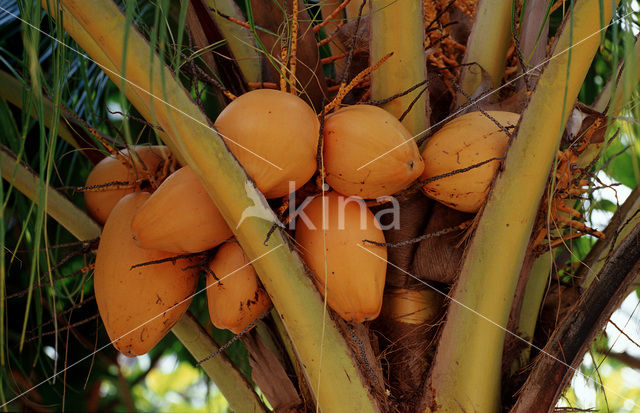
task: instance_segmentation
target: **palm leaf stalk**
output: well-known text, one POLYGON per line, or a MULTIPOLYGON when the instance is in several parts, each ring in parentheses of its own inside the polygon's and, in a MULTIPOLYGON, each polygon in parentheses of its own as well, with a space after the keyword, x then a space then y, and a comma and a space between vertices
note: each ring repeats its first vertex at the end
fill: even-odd
POLYGON ((7 147, 0 146, 0 165, 2 172, 2 177, 14 186, 15 188, 37 204, 46 199, 46 212, 73 235, 80 240, 90 240, 98 237, 101 231, 99 226, 90 218, 80 208, 73 204, 58 192, 47 186, 46 190, 47 196, 43 200, 39 195, 38 186, 40 183, 40 179, 38 175, 26 167, 17 160, 7 147))
POLYGON ((527 341, 527 346, 521 351, 518 359, 512 364, 511 374, 515 374, 518 370, 528 362, 530 354, 530 344, 532 343, 536 325, 538 320, 539 312, 547 286, 552 266, 552 257, 553 251, 547 251, 536 259, 533 263, 528 277, 522 302, 522 305, 516 331, 519 336, 527 341))
MULTIPOLYGON (((374 0, 370 1, 371 13, 371 22, 370 59, 372 66, 390 53, 394 54, 371 75, 371 96, 373 100, 382 100, 403 92, 417 85, 426 83, 427 74, 424 47, 424 23, 422 3, 417 1, 374 0)), ((382 105, 383 108, 398 118, 404 115, 402 123, 414 136, 419 137, 425 134, 429 124, 428 115, 428 95, 426 85, 382 105)))
MULTIPOLYGON (((54 104, 48 97, 42 96, 42 108, 43 122, 47 129, 52 129, 55 125, 58 136, 71 145, 73 148, 78 150, 94 164, 100 161, 103 157, 103 153, 94 149, 101 146, 90 134, 98 134, 101 140, 111 142, 111 138, 94 129, 90 132, 86 130, 86 126, 76 121, 72 116, 68 116, 69 110, 65 108, 61 111, 59 121, 55 120, 54 104)), ((32 118, 38 119, 38 114, 34 108, 29 103, 24 101, 22 92, 24 81, 19 79, 4 71, 0 70, 0 97, 4 99, 20 109, 25 109, 25 106, 31 107, 30 114, 32 118)))
MULTIPOLYGON (((89 58, 99 65, 102 70, 107 74, 114 84, 119 85, 122 83, 122 77, 121 70, 113 64, 111 60, 107 57, 101 47, 89 34, 75 17, 68 10, 64 4, 59 3, 58 13, 64 17, 64 29, 73 39, 81 39, 81 47, 86 54, 82 53, 82 57, 89 58)), ((133 84, 124 82, 125 93, 127 98, 144 118, 151 122, 153 118, 152 109, 149 103, 148 94, 143 92, 140 88, 133 84)), ((181 154, 176 148, 172 146, 172 141, 167 138, 163 130, 156 129, 155 131, 159 139, 168 146, 181 164, 186 164, 181 154)), ((43 0, 42 4, 46 11, 50 4, 48 0, 43 0)))
MULTIPOLYGON (((6 100, 19 108, 23 108, 23 84, 21 81, 5 71, 0 70, 0 97, 6 100)), ((75 138, 73 133, 65 123, 57 123, 58 135, 76 149, 81 149, 81 146, 75 138)), ((53 104, 49 98, 42 97, 44 121, 47 127, 51 127, 53 120, 53 104)), ((33 118, 37 118, 36 110, 32 106, 30 114, 33 118)))
POLYGON ((478 88, 482 87, 481 92, 499 87, 504 73, 506 56, 511 39, 511 22, 513 2, 500 0, 479 0, 472 31, 468 41, 463 64, 474 64, 463 67, 460 79, 460 85, 463 92, 458 94, 457 102, 460 107, 468 101, 465 95, 474 97, 478 95, 478 88))
MULTIPOLYGON (((539 312, 547 285, 551 267, 550 251, 535 259, 525 291, 518 327, 519 334, 530 342, 534 333, 539 312)), ((599 111, 606 110, 611 117, 620 113, 622 109, 629 101, 630 93, 640 81, 640 40, 635 43, 634 51, 625 57, 624 65, 618 68, 617 74, 611 79, 620 79, 623 84, 613 90, 613 82, 608 82, 595 104, 595 109, 599 111)), ((590 252, 588 260, 593 262, 593 266, 583 267, 587 273, 579 276, 583 288, 587 288, 603 265, 612 242, 614 249, 631 229, 632 215, 640 206, 635 204, 638 196, 638 191, 633 191, 612 222, 628 224, 619 229, 607 229, 605 233, 606 237, 598 240, 590 252)), ((600 155, 603 144, 592 144, 579 156, 579 165, 584 166, 591 164, 596 157, 600 155)), ((528 345, 522 352, 518 368, 526 364, 529 357, 530 349, 528 345)))
POLYGON ((640 39, 637 39, 634 46, 633 50, 627 53, 623 65, 605 86, 594 106, 597 111, 606 111, 611 116, 618 116, 622 111, 625 105, 629 102, 636 85, 640 82, 640 39))
POLYGON ((598 20, 593 18, 594 10, 599 10, 606 22, 612 17, 612 3, 594 0, 579 2, 568 15, 560 32, 553 56, 544 70, 525 110, 504 162, 504 168, 497 178, 468 249, 459 278, 451 294, 452 300, 438 346, 427 388, 435 411, 471 411, 494 412, 499 411, 502 350, 506 326, 516 286, 538 208, 565 124, 591 62, 599 45, 601 27, 598 20))
MULTIPOLYGON (((268 412, 269 410, 264 404, 254 390, 252 386, 224 354, 221 353, 205 361, 200 365, 224 395, 232 409, 239 412, 268 412)), ((194 317, 188 311, 171 330, 176 337, 188 350, 196 360, 201 360, 218 351, 218 347, 213 341, 210 335, 194 317)))
POLYGON ((577 276, 581 281, 581 287, 588 288, 598 276, 607 261, 612 249, 617 248, 636 226, 640 225, 640 190, 635 188, 624 203, 613 217, 610 224, 605 231, 606 238, 597 242, 593 247, 585 260, 587 265, 583 266, 577 276))

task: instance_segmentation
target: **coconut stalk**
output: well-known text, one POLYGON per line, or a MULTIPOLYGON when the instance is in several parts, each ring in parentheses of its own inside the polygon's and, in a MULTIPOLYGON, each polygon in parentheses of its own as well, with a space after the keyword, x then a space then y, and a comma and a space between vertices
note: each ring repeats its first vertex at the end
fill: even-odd
MULTIPOLYGON (((313 389, 320 408, 324 411, 378 411, 377 405, 368 391, 368 386, 350 350, 332 320, 324 314, 323 300, 306 273, 303 263, 289 246, 286 234, 277 229, 265 243, 275 223, 275 217, 263 196, 255 187, 210 123, 166 66, 158 58, 144 38, 131 26, 124 44, 125 17, 115 3, 105 0, 65 0, 61 2, 69 14, 64 16, 65 27, 72 15, 89 36, 89 46, 99 44, 101 53, 91 56, 96 59, 106 58, 126 76, 127 82, 135 87, 124 88, 127 96, 132 95, 136 103, 143 103, 152 110, 153 122, 159 124, 166 134, 166 143, 180 154, 202 180, 203 184, 248 256, 273 302, 294 344, 297 356, 313 389), (259 209, 259 215, 267 218, 249 217, 240 227, 241 215, 248 208, 259 209), (123 64, 123 50, 127 53, 126 65, 123 64)), ((81 37, 74 39, 84 48, 87 38, 81 37)))
POLYGON ((536 214, 561 137, 564 127, 591 62, 599 45, 600 24, 592 15, 599 13, 607 23, 612 17, 612 3, 595 0, 578 2, 565 20, 558 37, 553 57, 542 74, 521 119, 519 126, 506 156, 503 169, 497 177, 467 252, 459 279, 451 294, 452 300, 426 388, 428 407, 433 411, 468 411, 497 412, 500 407, 500 388, 502 353, 505 331, 515 290, 536 214))
MULTIPOLYGON (((269 412, 251 386, 224 354, 220 354, 202 364, 203 369, 216 384, 234 411, 269 412)), ((55 220, 77 238, 82 241, 98 238, 101 232, 100 226, 82 210, 52 187, 46 186, 47 199, 46 212, 55 220)), ((190 313, 186 313, 171 330, 196 360, 200 360, 217 351, 219 347, 190 313)), ((0 145, 0 165, 3 178, 35 203, 38 203, 37 192, 39 177, 25 165, 17 160, 7 147, 0 145)))
MULTIPOLYGON (((515 2, 500 0, 480 0, 477 8, 476 15, 462 64, 477 63, 469 66, 463 66, 460 83, 462 91, 468 96, 475 97, 490 89, 494 89, 500 86, 503 78, 506 57, 511 38, 511 29, 512 7, 515 2)), ((458 107, 469 101, 463 93, 459 93, 457 97, 458 107)))
MULTIPOLYGON (((371 73, 371 99, 382 100, 403 92, 421 83, 426 83, 427 74, 424 47, 424 20, 421 1, 370 0, 371 31, 370 38, 370 64, 375 64, 388 54, 393 53, 391 57, 375 71, 371 73)), ((423 136, 429 126, 428 105, 428 95, 426 85, 382 105, 383 108, 398 118, 404 115, 401 123, 417 138, 423 136)))

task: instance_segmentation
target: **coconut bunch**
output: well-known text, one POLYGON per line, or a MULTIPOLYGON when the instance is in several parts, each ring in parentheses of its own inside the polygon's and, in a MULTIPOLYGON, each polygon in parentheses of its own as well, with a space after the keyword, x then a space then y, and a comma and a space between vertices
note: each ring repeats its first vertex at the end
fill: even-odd
POLYGON ((207 273, 207 294, 211 319, 214 325, 239 333, 272 306, 269 297, 261 287, 255 272, 239 246, 231 238, 233 234, 190 166, 181 167, 162 181, 162 170, 166 174, 170 154, 166 147, 139 146, 132 149, 139 155, 136 162, 127 162, 124 151, 100 161, 89 176, 86 187, 101 190, 84 192, 88 211, 97 221, 104 217, 104 227, 98 248, 94 274, 94 288, 99 311, 107 332, 115 347, 123 354, 132 357, 146 353, 157 344, 186 311, 193 298, 201 268, 207 273), (137 176, 146 176, 141 184, 130 185, 131 180, 137 176), (149 181, 162 182, 154 188, 149 181), (227 241, 212 254, 210 250, 227 241), (174 210, 186 212, 178 214, 167 212, 174 210), (128 182, 126 190, 121 188, 123 182, 128 182), (158 154, 162 154, 166 157, 158 159, 158 154))
MULTIPOLYGON (((413 137, 396 117, 374 105, 351 105, 319 117, 307 103, 290 93, 262 88, 237 97, 220 113, 214 125, 251 180, 274 207, 293 198, 293 192, 304 186, 313 188, 300 216, 279 217, 292 221, 292 238, 318 289, 334 312, 347 322, 364 322, 377 318, 382 309, 387 269, 387 243, 378 217, 366 203, 383 204, 393 196, 420 187, 426 195, 462 212, 475 212, 482 206, 498 163, 484 165, 459 174, 453 173, 488 158, 503 156, 509 138, 506 133, 480 113, 469 113, 453 120, 432 137, 421 154, 413 137), (325 180, 330 189, 318 185, 325 180)), ((95 291, 99 310, 111 340, 122 353, 129 356, 144 354, 157 343, 184 314, 194 294, 200 270, 205 272, 210 318, 214 326, 240 334, 272 305, 242 247, 232 239, 233 233, 193 170, 187 165, 178 168, 166 146, 138 146, 115 154, 99 162, 88 177, 85 195, 87 209, 104 227, 95 268, 95 291)), ((385 312, 391 318, 402 312, 413 314, 395 288, 385 294, 393 299, 385 312)), ((495 112, 491 115, 502 124, 516 125, 517 114, 495 112)))

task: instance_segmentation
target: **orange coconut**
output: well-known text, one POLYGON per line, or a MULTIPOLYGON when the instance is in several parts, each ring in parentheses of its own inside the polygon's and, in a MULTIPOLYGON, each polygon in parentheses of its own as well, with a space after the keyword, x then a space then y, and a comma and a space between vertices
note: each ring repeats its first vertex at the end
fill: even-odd
POLYGON ((368 105, 355 105, 338 110, 326 119, 323 131, 324 143, 324 164, 327 175, 326 180, 331 187, 342 194, 367 198, 375 198, 393 194, 405 188, 423 173, 424 164, 415 141, 409 131, 392 115, 379 107, 368 105))
POLYGON ((249 260, 237 242, 228 242, 221 246, 208 267, 217 279, 211 274, 207 274, 207 295, 210 317, 213 324, 219 329, 228 329, 234 333, 238 334, 265 312, 271 305, 270 299, 266 292, 258 285, 258 278, 249 260))
POLYGON ((172 174, 160 185, 134 217, 131 228, 139 245, 144 248, 158 249, 178 253, 193 253, 203 251, 214 247, 230 237, 232 233, 220 213, 191 167, 185 166, 172 174))
POLYGON ((301 99, 288 93, 276 90, 260 89, 243 94, 229 104, 220 114, 215 123, 215 127, 222 135, 229 148, 267 198, 274 198, 286 195, 290 192, 289 183, 292 182, 294 189, 301 187, 311 178, 316 169, 316 156, 319 133, 319 122, 312 108, 301 99))
MULTIPOLYGON (((90 187, 110 183, 118 182, 122 185, 133 183, 139 178, 144 176, 144 167, 154 176, 158 173, 164 162, 170 154, 168 148, 164 146, 135 146, 134 148, 144 165, 144 166, 135 161, 127 149, 121 151, 122 155, 130 161, 125 162, 113 156, 106 157, 94 166, 88 177, 85 186, 90 187)), ((141 191, 140 184, 130 188, 118 189, 114 186, 106 187, 96 191, 84 191, 84 197, 87 210, 92 217, 101 224, 105 223, 109 214, 118 201, 124 196, 135 191, 141 191)))
MULTIPOLYGON (((425 165, 421 180, 445 174, 477 164, 490 159, 503 156, 508 146, 509 136, 492 120, 479 111, 465 114, 447 123, 429 139, 422 153, 425 165)), ((430 182, 423 186, 423 190, 426 195, 454 209, 465 212, 477 212, 486 200, 491 184, 497 172, 500 162, 496 160, 470 170, 430 182)), ((517 125, 520 115, 516 113, 497 111, 486 112, 503 126, 507 128, 517 125)))
POLYGON ((165 262, 131 269, 132 265, 169 258, 174 254, 168 252, 139 248, 133 239, 130 227, 134 215, 150 195, 142 191, 124 196, 114 207, 104 227, 97 253, 94 274, 94 289, 99 312, 107 332, 115 347, 123 354, 130 357, 143 354, 155 346, 187 310, 197 283, 198 269, 183 269, 185 262, 165 262))
POLYGON ((295 239, 299 246, 299 251, 307 265, 315 275, 314 280, 319 290, 326 297, 328 305, 347 321, 360 322, 377 318, 381 308, 385 281, 387 252, 386 247, 363 242, 367 240, 384 243, 384 235, 375 217, 362 201, 347 197, 331 192, 325 196, 325 228, 323 232, 323 206, 322 197, 315 198, 303 210, 304 215, 297 220, 295 239))

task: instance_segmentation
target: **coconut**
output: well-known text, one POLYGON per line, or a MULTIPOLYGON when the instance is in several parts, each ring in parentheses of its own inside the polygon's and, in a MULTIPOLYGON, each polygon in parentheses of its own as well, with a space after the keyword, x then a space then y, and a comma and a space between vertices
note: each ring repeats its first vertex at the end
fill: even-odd
POLYGON ((182 269, 186 266, 184 262, 167 262, 131 268, 133 265, 170 258, 173 254, 167 252, 140 248, 133 239, 130 227, 134 215, 150 195, 142 191, 124 196, 114 207, 104 227, 97 253, 94 274, 94 289, 99 312, 107 332, 115 347, 123 354, 130 357, 145 354, 158 343, 187 310, 196 287, 198 269, 182 269))
POLYGON ((119 159, 114 156, 107 157, 97 163, 88 176, 85 187, 102 185, 106 187, 93 190, 84 191, 84 197, 87 210, 92 217, 101 224, 105 223, 111 211, 120 199, 126 195, 135 191, 146 191, 136 181, 140 178, 146 176, 144 170, 148 171, 152 176, 156 175, 163 164, 171 154, 166 146, 134 146, 133 148, 144 165, 133 158, 128 149, 121 150, 121 155, 128 160, 119 159), (118 186, 128 186, 119 190, 118 186), (109 183, 118 183, 113 185, 104 185, 109 183))
POLYGON ((215 127, 221 133, 226 144, 266 198, 271 199, 287 195, 290 191, 290 185, 294 190, 305 184, 313 175, 316 170, 316 156, 319 133, 319 122, 315 113, 302 99, 291 94, 276 90, 260 89, 243 94, 229 104, 220 114, 215 123, 215 127))
POLYGON ((185 166, 170 175, 157 189, 140 209, 133 219, 131 227, 138 245, 144 248, 158 249, 178 253, 194 253, 213 248, 232 236, 232 232, 191 167, 185 166))
POLYGON ((248 325, 262 315, 272 305, 269 296, 258 284, 258 278, 249 260, 237 242, 228 242, 221 246, 209 266, 211 273, 207 275, 207 295, 209 312, 212 323, 219 329, 228 329, 236 334, 244 330, 248 325))
POLYGON ((405 188, 420 176, 424 168, 424 164, 415 141, 409 131, 392 115, 379 107, 368 105, 355 105, 338 110, 326 119, 323 131, 324 147, 324 164, 326 172, 326 182, 335 190, 346 195, 367 198, 374 198, 391 195, 405 188))
POLYGON ((384 235, 375 217, 360 199, 348 198, 332 192, 322 197, 316 197, 302 210, 306 219, 298 219, 295 236, 302 258, 315 275, 314 282, 327 301, 328 305, 345 320, 359 322, 376 318, 381 308, 386 272, 387 248, 363 241, 368 240, 380 243, 385 243, 384 235), (323 201, 325 212, 323 220, 323 201))
MULTIPOLYGON (((422 153, 426 165, 420 179, 423 180, 450 173, 496 158, 504 156, 509 142, 509 135, 492 120, 481 112, 470 112, 454 119, 446 124, 429 139, 422 153)), ((500 162, 495 160, 461 173, 457 173, 428 183, 422 188, 426 195, 454 209, 464 212, 477 212, 486 200, 492 182, 497 172, 500 162)), ((505 128, 517 125, 520 115, 515 113, 498 111, 488 111, 487 113, 505 128)))

